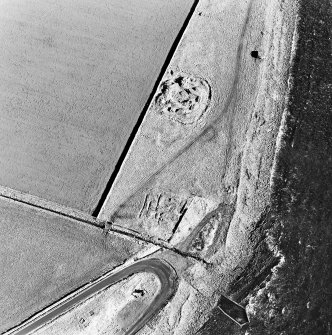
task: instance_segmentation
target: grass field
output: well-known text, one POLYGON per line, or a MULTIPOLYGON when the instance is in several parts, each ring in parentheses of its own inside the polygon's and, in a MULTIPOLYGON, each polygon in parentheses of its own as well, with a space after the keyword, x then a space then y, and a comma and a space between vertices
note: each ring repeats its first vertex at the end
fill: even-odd
POLYGON ((0 175, 0 184, 71 207, 90 212, 95 208, 133 128, 151 92, 169 51, 193 4, 193 0, 146 0, 68 1, 15 0, 0 2, 0 66, 2 73, 0 85, 0 144, 1 148, 0 175))
POLYGON ((88 226, 56 215, 52 215, 17 203, 4 200, 0 200, 0 227, 1 231, 0 238, 0 292, 1 302, 0 307, 1 321, 0 332, 14 326, 41 309, 65 295, 123 262, 132 255, 139 250, 139 246, 120 237, 110 236, 105 240, 101 229, 88 226))

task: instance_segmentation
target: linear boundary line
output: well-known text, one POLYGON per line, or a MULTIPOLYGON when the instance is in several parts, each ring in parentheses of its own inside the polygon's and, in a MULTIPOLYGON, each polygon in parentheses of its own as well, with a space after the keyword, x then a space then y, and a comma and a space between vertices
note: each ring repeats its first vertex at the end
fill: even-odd
POLYGON ((110 232, 131 238, 135 241, 138 240, 161 247, 162 248, 172 251, 183 257, 188 257, 208 265, 208 262, 193 253, 186 252, 176 248, 166 241, 155 237, 143 234, 108 221, 102 221, 92 216, 76 210, 27 194, 6 187, 0 186, 0 197, 51 213, 61 216, 93 226, 103 230, 105 235, 110 232))
POLYGON ((163 65, 152 90, 145 104, 133 129, 121 154, 110 177, 100 198, 97 205, 92 214, 95 218, 98 216, 103 206, 119 172, 127 154, 128 153, 133 142, 143 121, 163 76, 167 69, 184 33, 195 10, 199 1, 200 0, 195 0, 184 22, 169 51, 165 61, 163 65))
MULTIPOLYGON (((125 198, 120 205, 119 204, 112 214, 113 217, 116 217, 119 211, 124 207, 126 203, 135 196, 150 183, 170 165, 173 163, 184 154, 199 141, 205 138, 209 139, 214 136, 217 128, 221 120, 222 116, 228 112, 234 99, 236 96, 236 89, 239 81, 240 73, 240 67, 241 57, 243 53, 243 38, 245 34, 247 27, 248 22, 252 7, 253 0, 251 0, 248 6, 247 12, 244 24, 241 33, 236 55, 236 59, 235 72, 231 89, 231 93, 227 98, 225 104, 221 113, 213 120, 203 128, 199 134, 189 140, 187 144, 165 163, 160 167, 151 175, 142 181, 127 198, 125 198)), ((231 128, 228 130, 231 131, 231 128)), ((229 156, 229 153, 226 154, 229 156)))
POLYGON ((105 222, 93 217, 90 215, 75 209, 71 208, 34 196, 6 187, 0 185, 0 197, 6 198, 36 208, 59 215, 82 222, 95 226, 99 228, 104 228, 105 222))

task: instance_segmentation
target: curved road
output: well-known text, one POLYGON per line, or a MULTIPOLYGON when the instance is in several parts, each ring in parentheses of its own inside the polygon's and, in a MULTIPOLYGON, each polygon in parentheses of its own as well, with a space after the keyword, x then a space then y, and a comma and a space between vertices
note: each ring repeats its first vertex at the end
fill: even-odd
POLYGON ((6 334, 25 335, 29 334, 63 314, 72 308, 100 291, 105 289, 114 284, 136 273, 143 272, 147 272, 155 274, 159 278, 161 285, 161 289, 151 303, 149 308, 144 311, 138 319, 136 323, 126 330, 126 335, 135 334, 139 329, 143 327, 148 320, 161 309, 174 294, 177 286, 177 276, 175 271, 167 262, 157 259, 147 259, 135 263, 120 271, 111 273, 104 278, 94 283, 74 296, 65 300, 61 303, 54 306, 38 317, 28 320, 18 327, 6 333, 6 334))

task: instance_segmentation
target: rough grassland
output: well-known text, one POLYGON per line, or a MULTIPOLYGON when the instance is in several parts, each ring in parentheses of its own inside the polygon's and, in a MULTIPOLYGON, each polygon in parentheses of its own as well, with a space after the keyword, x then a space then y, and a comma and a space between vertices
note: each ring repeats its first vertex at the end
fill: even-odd
POLYGON ((0 238, 0 292, 1 302, 0 307, 1 321, 0 332, 14 326, 33 314, 72 291, 125 261, 139 249, 138 245, 118 237, 110 236, 105 240, 100 229, 88 226, 54 215, 40 211, 6 200, 0 200, 0 227, 1 231, 0 238))
POLYGON ((270 209, 258 228, 262 246, 267 240, 279 264, 266 273, 263 272, 267 259, 262 250, 256 250, 255 256, 231 285, 231 292, 234 298, 245 303, 249 301, 248 308, 250 323, 247 329, 241 329, 232 323, 220 312, 216 311, 199 335, 231 334, 236 335, 312 335, 331 334, 332 302, 331 269, 331 240, 332 236, 331 223, 332 184, 331 171, 332 122, 331 117, 331 57, 330 53, 331 39, 331 2, 327 0, 317 2, 302 0, 299 3, 296 50, 289 80, 290 88, 279 137, 279 149, 275 165, 270 209))

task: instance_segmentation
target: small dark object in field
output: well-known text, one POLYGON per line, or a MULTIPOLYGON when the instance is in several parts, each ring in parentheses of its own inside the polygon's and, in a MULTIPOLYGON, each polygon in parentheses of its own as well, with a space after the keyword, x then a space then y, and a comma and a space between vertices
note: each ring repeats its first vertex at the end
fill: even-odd
POLYGON ((141 289, 136 289, 133 291, 133 295, 137 298, 138 296, 142 296, 141 297, 145 295, 145 291, 141 289))
POLYGON ((261 57, 259 55, 258 51, 254 50, 256 51, 251 51, 251 56, 256 59, 261 59, 261 57))

